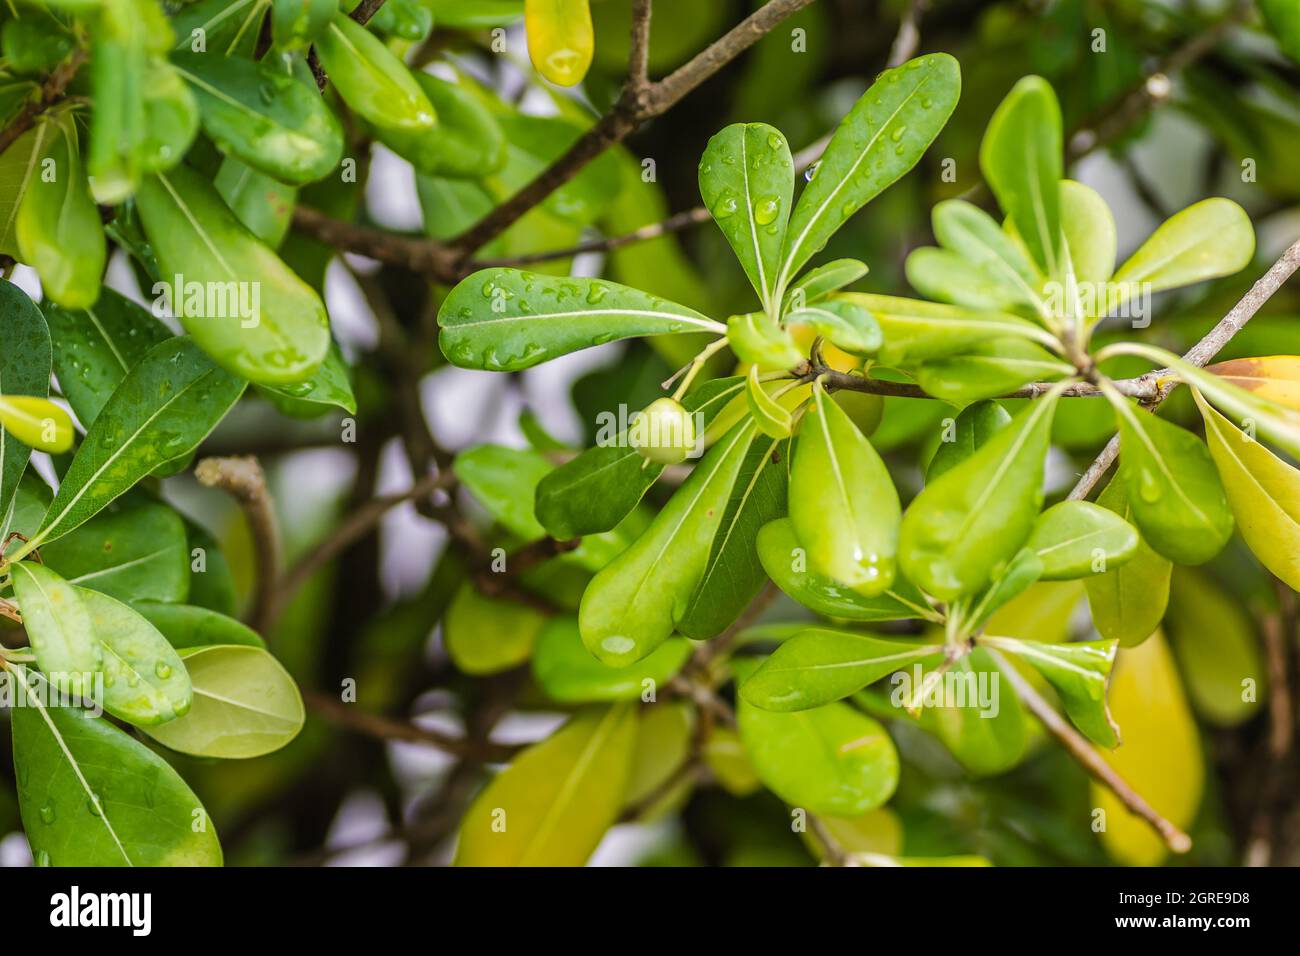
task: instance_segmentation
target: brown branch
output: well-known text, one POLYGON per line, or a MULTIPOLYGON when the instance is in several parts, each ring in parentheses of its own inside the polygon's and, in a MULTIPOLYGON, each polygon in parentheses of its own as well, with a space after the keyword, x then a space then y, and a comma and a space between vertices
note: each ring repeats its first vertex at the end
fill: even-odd
MULTIPOLYGON (((1300 267, 1300 239, 1293 243, 1269 269, 1215 326, 1182 356, 1185 361, 1198 367, 1207 365, 1300 267)), ((1119 439, 1117 434, 1107 444, 1085 471, 1069 494, 1069 499, 1080 500, 1085 499, 1118 455, 1119 439)), ((1176 383, 1168 382, 1160 387, 1155 395, 1143 403, 1148 410, 1154 410, 1163 402, 1176 383)))
POLYGON ((339 725, 366 735, 388 741, 425 744, 463 758, 484 762, 506 762, 524 748, 520 745, 500 744, 485 740, 476 741, 455 737, 436 730, 421 727, 415 724, 370 713, 354 705, 347 704, 328 694, 307 690, 302 695, 313 711, 339 725))
POLYGON ((296 205, 293 215, 293 226, 299 231, 338 248, 418 273, 426 274, 439 281, 453 284, 465 275, 456 263, 456 256, 440 243, 430 240, 392 234, 381 229, 337 220, 314 208, 296 205))
POLYGON ((37 117, 63 98, 65 91, 88 56, 86 48, 78 47, 52 71, 40 87, 37 96, 28 102, 0 132, 0 155, 24 133, 31 128, 37 117))
POLYGON ((560 157, 534 179, 479 222, 450 243, 451 248, 465 258, 499 235, 558 188, 571 180, 592 160, 623 140, 644 122, 665 112, 791 14, 809 4, 813 0, 770 0, 765 5, 669 76, 655 83, 627 85, 614 107, 589 129, 560 157))
POLYGON ((990 648, 988 652, 998 659, 1002 672, 1026 706, 1067 751, 1092 777, 1111 791, 1130 812, 1146 821, 1161 837, 1171 851, 1182 854, 1188 851, 1192 844, 1189 836, 1157 811, 1139 794, 1105 761, 1094 747, 1080 734, 996 651, 990 648))
POLYGON ((567 258, 586 253, 606 252, 637 243, 650 240, 709 221, 710 213, 703 207, 697 207, 673 215, 662 221, 646 225, 621 235, 590 240, 570 247, 498 259, 479 260, 473 263, 473 268, 504 266, 514 267, 567 258))
POLYGON ((232 495, 240 505, 248 521, 257 557, 257 572, 253 604, 248 616, 250 625, 265 637, 273 621, 281 555, 281 539, 264 473, 257 459, 251 456, 240 457, 208 458, 201 460, 195 468, 195 477, 203 485, 220 489, 232 495))
POLYGON ((362 0, 348 16, 359 24, 364 25, 368 23, 384 4, 385 0, 362 0))
POLYGON ((652 11, 652 0, 633 0, 632 19, 628 71, 628 86, 640 89, 649 85, 648 68, 652 11))

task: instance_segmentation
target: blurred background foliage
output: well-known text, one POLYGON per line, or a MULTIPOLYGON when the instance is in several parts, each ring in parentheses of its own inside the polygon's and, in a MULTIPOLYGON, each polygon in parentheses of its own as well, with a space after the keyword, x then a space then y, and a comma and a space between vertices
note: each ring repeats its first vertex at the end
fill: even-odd
MULTIPOLYGON (((1286 56, 1250 4, 1185 0, 880 0, 819 0, 793 16, 682 102, 605 155, 478 254, 482 258, 529 255, 625 232, 699 205, 696 166, 708 137, 731 121, 764 121, 784 130, 796 152, 827 133, 886 63, 902 17, 916 16, 920 51, 949 51, 962 63, 963 97, 950 123, 918 168, 837 233, 818 261, 850 256, 870 264, 858 290, 910 295, 901 267, 909 250, 931 242, 929 209, 943 197, 979 195, 978 144, 993 109, 1020 76, 1038 72, 1053 84, 1063 105, 1072 176, 1100 190, 1117 214, 1120 260, 1170 213, 1211 194, 1232 197, 1249 211, 1261 239, 1256 263, 1238 276, 1161 298, 1148 329, 1116 328, 1181 352, 1221 316, 1300 230, 1300 64, 1286 56)), ((472 499, 461 493, 429 506, 402 505, 315 575, 286 608, 269 642, 319 708, 287 750, 246 762, 185 761, 182 770, 213 816, 230 864, 413 863, 449 861, 457 824, 493 764, 400 737, 411 726, 471 741, 518 744, 545 737, 566 712, 537 689, 525 664, 474 677, 448 653, 448 627, 528 650, 548 612, 575 608, 587 573, 556 556, 519 575, 516 595, 465 596, 474 575, 445 530, 448 522, 493 545, 509 541, 472 499), (353 680, 358 709, 388 721, 364 728, 334 722, 320 698, 335 698, 353 680)), ((245 402, 200 453, 256 452, 269 472, 290 560, 309 553, 353 510, 461 449, 489 441, 550 451, 592 443, 600 411, 644 407, 694 347, 681 341, 608 345, 523 373, 489 376, 448 367, 436 346, 434 317, 446 288, 288 230, 280 254, 326 296, 337 337, 356 371, 355 442, 337 417, 297 418, 291 402, 245 402)), ((1269 846, 1269 861, 1300 863, 1300 806, 1285 798, 1297 780, 1294 755, 1272 760, 1264 636, 1268 628, 1295 638, 1295 605, 1238 541, 1206 567, 1177 573, 1163 635, 1120 655, 1110 695, 1126 743, 1113 759, 1138 790, 1186 824, 1196 846, 1176 863, 1234 864, 1269 846), (1237 674, 1261 675, 1258 700, 1242 704, 1237 674)), ((407 40, 395 26, 389 40, 411 63, 474 78, 483 108, 497 113, 509 140, 505 167, 479 180, 421 176, 352 126, 357 183, 326 180, 300 190, 297 201, 337 217, 442 240, 457 234, 538 173, 614 102, 627 67, 629 4, 595 0, 596 61, 578 94, 548 86, 529 68, 517 2, 414 0, 433 12, 433 32, 407 40), (494 26, 506 27, 505 52, 492 51, 494 26)), ((1029 744, 1015 767, 990 776, 974 775, 925 729, 890 721, 904 763, 900 788, 888 806, 854 822, 830 821, 846 847, 915 858, 976 854, 997 865, 1161 863, 1166 853, 1148 831, 1096 792, 1081 769, 1024 717, 1029 744), (1109 811, 1104 835, 1092 828, 1096 807, 1109 811)), ((812 865, 818 858, 812 838, 791 831, 789 811, 755 782, 732 734, 711 737, 705 774, 689 777, 607 835, 592 862, 630 864, 812 865)), ((604 275, 722 317, 752 308, 752 291, 720 232, 710 222, 636 244, 539 263, 540 270, 604 275)), ((756 7, 758 0, 655 0, 650 63, 652 77, 677 67, 756 7)), ((905 496, 915 492, 949 408, 937 401, 888 398, 873 442, 887 458, 905 496)), ((1049 641, 1087 633, 1082 583, 1038 584, 1002 612, 998 632, 1049 641)), ((1049 492, 1061 496, 1115 427, 1104 401, 1063 401, 1048 469, 1049 492)), ((218 492, 171 482, 169 492, 219 539, 241 601, 251 595, 252 544, 240 513, 218 492)), ((1300 353, 1296 292, 1283 289, 1220 357, 1300 353)), ((0 787, 0 852, 17 861, 25 851, 10 787, 0 787)), ((656 766, 671 771, 690 727, 663 732, 656 766)), ((805 619, 809 613, 783 597, 765 611, 761 624, 805 619)), ((129 261, 118 253, 109 283, 139 298, 129 261)), ((1169 416, 1200 430, 1185 389, 1166 405, 1169 416)))

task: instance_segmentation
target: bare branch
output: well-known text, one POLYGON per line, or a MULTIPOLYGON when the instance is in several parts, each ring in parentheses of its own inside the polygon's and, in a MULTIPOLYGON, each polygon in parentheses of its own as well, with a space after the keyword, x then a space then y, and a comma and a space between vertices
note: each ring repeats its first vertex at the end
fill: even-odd
POLYGON ((1104 760, 1093 746, 1081 735, 995 650, 986 648, 999 662, 1001 671, 1025 705, 1068 752, 1095 779, 1110 790, 1130 812, 1142 818, 1157 831, 1171 851, 1185 854, 1191 847, 1191 839, 1187 834, 1160 814, 1139 794, 1104 760))
POLYGON ((257 556, 257 575, 252 609, 249 614, 249 620, 254 629, 265 636, 273 620, 272 616, 275 605, 281 553, 281 539, 264 473, 257 459, 251 456, 202 459, 195 468, 195 477, 203 485, 220 489, 230 494, 238 501, 246 516, 257 556))
MULTIPOLYGON (((1296 240, 1218 323, 1183 356, 1185 361, 1199 367, 1205 366, 1265 304, 1271 297, 1300 267, 1300 240, 1296 240)), ((1119 436, 1114 436, 1087 469, 1067 497, 1077 500, 1086 498, 1117 456, 1119 449, 1119 436)), ((1143 402, 1150 411, 1158 408, 1175 384, 1169 383, 1160 388, 1154 396, 1143 402)))
POLYGON ((428 745, 457 756, 483 762, 506 762, 521 750, 523 746, 499 744, 488 741, 475 741, 454 737, 436 730, 421 727, 413 723, 397 720, 368 712, 355 705, 346 704, 332 696, 315 691, 305 690, 303 694, 304 699, 314 712, 346 728, 383 740, 428 745))
POLYGON ((652 0, 633 0, 632 20, 628 72, 628 85, 639 90, 649 85, 648 66, 652 10, 652 0))
POLYGON ((482 260, 474 262, 474 268, 498 266, 520 266, 566 258, 585 253, 606 252, 637 243, 650 240, 706 222, 710 219, 710 213, 703 207, 697 207, 674 215, 660 222, 649 224, 621 235, 590 240, 567 248, 552 250, 506 258, 482 260))

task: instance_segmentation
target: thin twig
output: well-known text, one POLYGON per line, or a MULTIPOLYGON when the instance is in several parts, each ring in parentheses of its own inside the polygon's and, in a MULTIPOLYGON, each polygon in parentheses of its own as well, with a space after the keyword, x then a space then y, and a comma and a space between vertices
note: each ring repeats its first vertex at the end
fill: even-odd
MULTIPOLYGON (((1184 361, 1201 368, 1209 363, 1300 267, 1300 239, 1290 245, 1269 269, 1215 326, 1183 355, 1184 361)), ((1085 499, 1116 458, 1119 450, 1119 439, 1117 434, 1107 444, 1082 475, 1068 496, 1072 500, 1085 499)), ((1157 394, 1143 404, 1150 410, 1154 410, 1162 403, 1175 383, 1170 382, 1160 388, 1157 394)))
POLYGON ((1026 706, 1067 751, 1095 779, 1110 790, 1130 812, 1144 819, 1159 834, 1171 851, 1184 854, 1191 848, 1192 842, 1189 836, 1157 811, 1139 794, 1104 760, 1093 746, 1080 734, 996 651, 989 648, 989 652, 997 659, 1002 673, 1008 680, 1019 697, 1026 706))
POLYGON ((708 210, 701 206, 675 214, 662 221, 643 226, 624 234, 590 240, 570 247, 497 259, 478 260, 472 264, 474 269, 501 266, 516 267, 567 258, 586 253, 606 252, 637 243, 654 239, 706 222, 711 218, 708 210))
POLYGON ((264 473, 257 459, 252 456, 207 458, 200 461, 195 469, 195 477, 203 485, 220 489, 232 495, 240 505, 249 523, 251 535, 257 556, 257 572, 253 603, 249 616, 251 626, 265 636, 273 621, 281 553, 281 539, 264 473))
POLYGON ((652 0, 633 0, 632 19, 628 68, 628 84, 633 87, 643 88, 649 85, 648 68, 652 11, 652 0))

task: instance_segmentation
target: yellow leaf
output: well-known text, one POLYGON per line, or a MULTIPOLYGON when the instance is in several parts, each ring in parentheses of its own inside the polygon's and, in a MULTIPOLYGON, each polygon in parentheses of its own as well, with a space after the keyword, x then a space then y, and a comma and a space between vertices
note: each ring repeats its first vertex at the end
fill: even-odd
MULTIPOLYGON (((1199 736, 1165 638, 1159 630, 1142 644, 1119 650, 1108 693, 1111 712, 1124 731, 1122 745, 1113 751, 1099 750, 1101 755, 1137 793, 1173 824, 1185 829, 1196 816, 1203 790, 1204 769, 1199 736)), ((1144 820, 1130 813, 1108 788, 1092 783, 1093 805, 1104 812, 1104 827, 1099 836, 1109 855, 1118 862, 1138 866, 1158 865, 1168 852, 1163 840, 1144 820)))
POLYGON ((490 598, 482 595, 470 582, 462 585, 449 606, 443 625, 443 641, 449 656, 458 669, 467 674, 482 675, 497 673, 519 665, 530 658, 538 635, 548 619, 542 612, 525 604, 501 598, 490 598))
POLYGON ((624 801, 637 732, 635 705, 620 704, 581 712, 550 737, 525 751, 481 792, 462 820, 456 866, 582 866, 617 818, 624 801))
POLYGON ((574 86, 584 78, 590 66, 594 51, 594 33, 588 0, 525 0, 525 23, 530 57, 535 68, 548 80, 562 86, 574 86))
POLYGON ((74 434, 71 420, 67 412, 49 400, 34 396, 13 395, 0 397, 0 426, 26 445, 38 450, 56 454, 66 451, 71 447, 74 434))
POLYGON ((1300 410, 1300 356, 1283 355, 1238 359, 1210 365, 1207 370, 1231 383, 1254 393, 1258 396, 1290 408, 1300 410))

